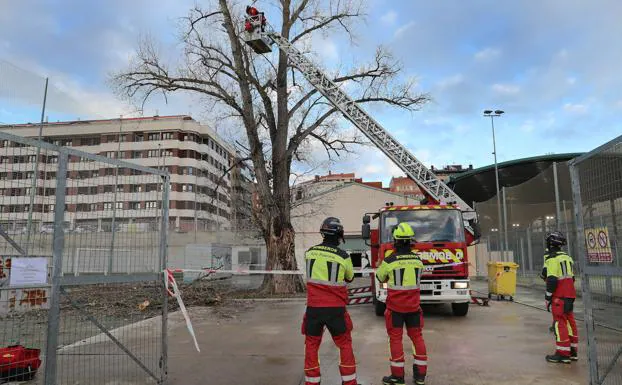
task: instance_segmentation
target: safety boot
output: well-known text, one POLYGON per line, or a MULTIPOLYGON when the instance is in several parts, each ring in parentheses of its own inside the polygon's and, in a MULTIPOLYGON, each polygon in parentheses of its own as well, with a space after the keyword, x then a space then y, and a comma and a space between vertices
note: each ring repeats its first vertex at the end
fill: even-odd
POLYGON ((571 361, 570 357, 564 356, 562 356, 556 353, 556 354, 546 356, 546 361, 553 363, 560 363, 569 364, 572 362, 571 361))
POLYGON ((405 385, 405 381, 403 377, 398 377, 392 375, 383 377, 382 381, 384 385, 405 385))
POLYGON ((571 359, 573 361, 578 361, 578 354, 577 349, 573 348, 571 348, 570 360, 571 359))
POLYGON ((415 385, 424 385, 425 383, 425 375, 419 375, 418 365, 413 364, 413 371, 414 381, 415 385))

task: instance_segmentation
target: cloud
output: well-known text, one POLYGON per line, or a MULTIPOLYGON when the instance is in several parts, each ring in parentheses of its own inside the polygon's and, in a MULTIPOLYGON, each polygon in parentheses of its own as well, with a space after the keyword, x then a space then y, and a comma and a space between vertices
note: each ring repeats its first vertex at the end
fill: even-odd
POLYGON ((410 29, 411 29, 417 24, 413 21, 412 21, 397 29, 394 34, 394 38, 400 38, 408 33, 410 29))
POLYGON ((445 89, 449 88, 454 87, 464 82, 465 80, 464 76, 461 74, 456 74, 451 76, 444 78, 439 81, 438 80, 437 86, 441 89, 445 89))
POLYGON ((501 84, 497 83, 492 86, 492 90, 497 93, 499 94, 512 95, 516 94, 520 92, 520 88, 518 85, 508 84, 501 84))
POLYGON ((585 114, 588 112, 588 108, 586 105, 582 104, 581 104, 568 103, 564 104, 563 109, 568 112, 574 114, 585 114))
POLYGON ((489 47, 475 53, 474 57, 476 61, 485 61, 493 59, 497 57, 501 54, 501 50, 489 47))
POLYGON ((392 25, 397 21, 398 13, 393 10, 389 10, 383 15, 382 15, 380 19, 382 23, 390 25, 392 25))

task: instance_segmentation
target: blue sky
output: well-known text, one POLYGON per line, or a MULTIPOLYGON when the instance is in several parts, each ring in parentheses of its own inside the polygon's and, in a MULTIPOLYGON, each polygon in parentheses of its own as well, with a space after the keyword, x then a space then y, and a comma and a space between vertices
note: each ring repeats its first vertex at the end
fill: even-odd
MULTIPOLYGON (((334 34, 314 41, 314 49, 326 69, 370 59, 377 44, 387 45, 404 66, 404 76, 417 76, 421 92, 429 92, 434 100, 420 111, 412 114, 385 108, 372 108, 373 116, 428 165, 442 166, 451 163, 472 164, 477 167, 492 163, 492 143, 489 120, 480 115, 485 108, 504 109, 507 113, 496 121, 498 159, 502 161, 551 153, 587 151, 621 134, 622 96, 622 46, 618 40, 622 33, 622 1, 604 0, 594 3, 576 0, 560 1, 507 2, 476 0, 423 1, 369 0, 367 24, 357 26, 356 46, 352 47, 344 38, 334 34)), ((40 113, 37 104, 41 97, 43 76, 49 76, 53 86, 48 115, 51 120, 128 115, 132 109, 114 97, 106 81, 108 74, 126 66, 140 35, 149 34, 159 41, 161 53, 173 58, 180 47, 175 44, 176 24, 195 1, 148 0, 87 2, 74 0, 0 1, 0 59, 14 63, 25 71, 0 66, 0 122, 38 121, 40 113)), ((354 171, 367 179, 389 180, 391 176, 401 174, 376 148, 362 147, 338 162, 313 171, 319 173, 329 168, 334 172, 354 171)), ((217 128, 198 101, 181 94, 165 103, 155 98, 147 107, 147 114, 190 114, 217 128)))

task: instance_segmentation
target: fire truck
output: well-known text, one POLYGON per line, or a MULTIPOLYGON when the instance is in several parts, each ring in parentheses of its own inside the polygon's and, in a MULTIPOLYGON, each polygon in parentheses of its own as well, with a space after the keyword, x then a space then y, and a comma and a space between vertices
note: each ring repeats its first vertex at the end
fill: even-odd
MULTIPOLYGON (((248 7, 242 38, 257 54, 271 53, 273 44, 286 54, 291 64, 298 69, 312 86, 317 90, 410 178, 419 186, 425 197, 421 204, 409 206, 395 206, 390 203, 376 212, 367 214, 363 217, 362 234, 371 250, 373 268, 377 268, 384 258, 392 252, 392 230, 399 222, 407 222, 414 228, 416 240, 412 250, 419 255, 425 266, 421 284, 421 303, 450 303, 454 315, 466 316, 471 298, 468 265, 467 246, 476 243, 479 237, 476 212, 363 109, 346 93, 318 66, 305 56, 285 38, 271 28, 262 12, 253 7, 248 7), (372 220, 376 221, 372 227, 372 220)), ((387 288, 375 279, 375 275, 370 273, 374 307, 377 316, 384 313, 387 288)))

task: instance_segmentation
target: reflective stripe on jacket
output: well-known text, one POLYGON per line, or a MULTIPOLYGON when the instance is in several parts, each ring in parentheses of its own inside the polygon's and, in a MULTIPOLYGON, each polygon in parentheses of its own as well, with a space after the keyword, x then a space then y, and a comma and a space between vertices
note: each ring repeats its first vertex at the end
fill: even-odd
POLYGON ((404 313, 416 312, 420 310, 420 286, 421 276, 424 270, 424 266, 420 259, 410 251, 406 251, 387 254, 379 267, 376 271, 376 275, 379 281, 387 283, 387 308, 394 311, 404 313))
POLYGON ((546 297, 569 298, 576 298, 576 293, 574 285, 574 271, 573 269, 574 263, 571 257, 565 253, 560 251, 558 251, 547 256, 545 263, 547 288, 546 297))
POLYGON ((312 307, 346 307, 348 298, 346 281, 350 281, 354 278, 353 265, 348 253, 336 246, 325 242, 312 247, 305 253, 306 267, 307 289, 307 306, 312 307))

